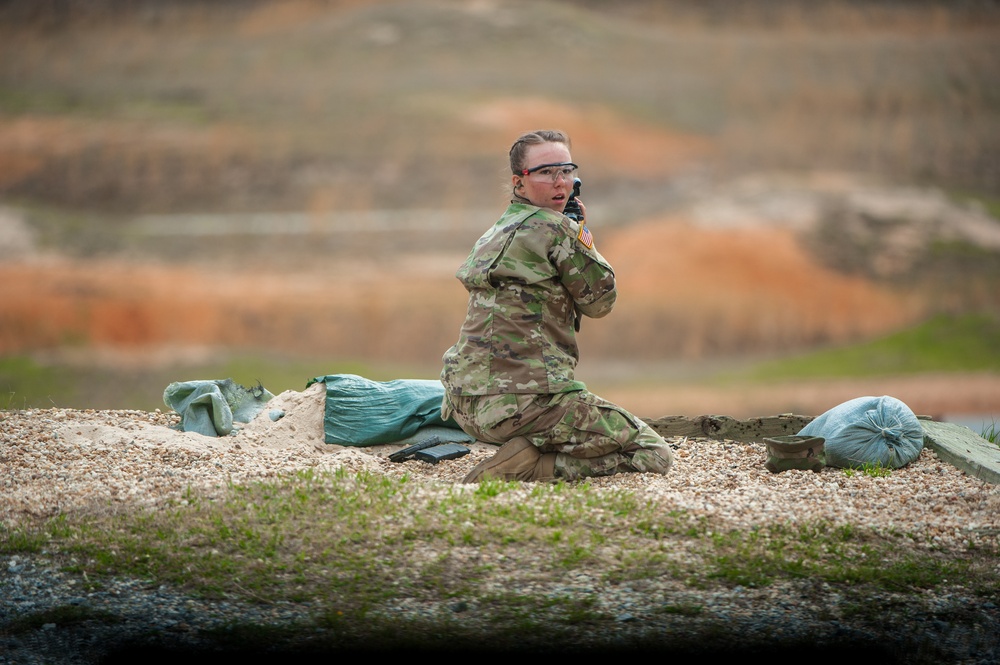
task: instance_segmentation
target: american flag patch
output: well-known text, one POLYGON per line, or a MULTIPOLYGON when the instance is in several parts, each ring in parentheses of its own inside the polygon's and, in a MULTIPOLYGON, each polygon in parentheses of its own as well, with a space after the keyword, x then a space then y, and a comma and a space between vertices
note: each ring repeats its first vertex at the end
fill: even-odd
POLYGON ((580 227, 580 231, 578 235, 578 240, 585 246, 589 249, 592 249, 594 242, 593 236, 585 225, 580 227))

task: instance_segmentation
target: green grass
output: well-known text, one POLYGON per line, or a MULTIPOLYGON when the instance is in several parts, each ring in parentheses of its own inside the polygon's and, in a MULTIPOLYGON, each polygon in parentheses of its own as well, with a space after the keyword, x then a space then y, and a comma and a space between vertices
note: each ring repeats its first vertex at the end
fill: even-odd
POLYGON ((967 314, 959 316, 938 315, 917 326, 868 342, 840 348, 829 349, 764 363, 738 374, 727 374, 723 379, 781 380, 823 377, 858 377, 900 375, 939 372, 1000 372, 1000 318, 987 314, 967 314))
MULTIPOLYGON (((667 512, 631 491, 602 491, 586 484, 524 485, 491 480, 472 489, 456 486, 433 491, 410 480, 363 473, 303 471, 280 480, 228 487, 220 494, 210 495, 192 491, 167 506, 115 515, 102 511, 61 516, 29 525, 0 529, 0 550, 4 555, 45 553, 62 561, 65 570, 96 586, 107 575, 131 576, 184 589, 194 596, 211 599, 236 597, 255 602, 316 602, 328 616, 341 612, 358 618, 402 597, 430 603, 489 603, 498 622, 518 622, 539 609, 540 598, 487 591, 492 576, 560 580, 584 575, 603 585, 669 577, 694 587, 716 584, 758 587, 804 578, 836 585, 864 584, 893 590, 934 588, 945 580, 995 593, 999 585, 977 556, 939 556, 933 549, 910 546, 921 537, 875 534, 862 527, 836 526, 823 519, 799 524, 781 521, 747 530, 732 530, 682 511, 667 512), (480 553, 457 566, 451 552, 480 553)), ((563 626, 598 618, 585 597, 567 596, 545 611, 559 616, 563 626)), ((696 614, 698 609, 682 605, 665 611, 696 614)), ((980 552, 988 560, 997 553, 980 552)))
POLYGON ((56 608, 17 618, 5 625, 5 630, 8 634, 36 630, 47 624, 57 624, 61 629, 96 620, 112 624, 120 623, 122 619, 116 615, 106 612, 76 605, 57 606, 56 608))
POLYGON ((879 462, 866 462, 856 468, 844 468, 843 472, 845 476, 852 477, 855 473, 859 471, 863 474, 873 478, 886 477, 892 475, 892 467, 884 466, 879 462))
POLYGON ((993 196, 963 191, 954 191, 949 193, 952 199, 967 205, 979 206, 988 214, 996 219, 1000 219, 1000 198, 993 196))
POLYGON ((436 370, 331 359, 313 359, 256 353, 220 353, 217 361, 158 368, 135 369, 110 367, 87 367, 70 364, 50 364, 24 356, 0 357, 0 409, 51 408, 86 408, 116 410, 152 410, 165 408, 162 393, 169 384, 176 381, 231 379, 246 386, 255 385, 258 381, 274 395, 287 390, 303 391, 310 379, 320 375, 345 373, 362 375, 373 380, 386 380, 402 378, 435 378, 436 370))
POLYGON ((980 435, 985 439, 993 443, 1000 444, 1000 431, 996 422, 995 421, 988 425, 984 425, 980 435))
MULTIPOLYGON (((766 588, 804 580, 821 608, 828 593, 843 597, 842 609, 854 607, 860 620, 886 625, 896 608, 885 605, 886 591, 918 598, 928 590, 962 587, 986 599, 1000 593, 993 570, 998 550, 977 545, 958 552, 942 552, 929 534, 876 533, 862 525, 837 525, 823 518, 800 523, 778 520, 749 529, 731 529, 718 521, 681 510, 668 511, 631 490, 605 490, 586 484, 535 485, 490 481, 474 486, 428 487, 411 479, 342 471, 304 471, 281 478, 208 492, 189 491, 166 506, 120 512, 95 508, 0 528, 0 556, 42 556, 76 581, 81 593, 100 592, 112 577, 142 580, 149 589, 165 585, 199 601, 274 605, 302 603, 299 620, 262 626, 239 623, 198 631, 218 648, 302 649, 387 648, 432 649, 490 648, 527 649, 580 644, 580 635, 616 636, 621 616, 604 610, 596 599, 619 585, 641 588, 646 581, 674 580, 682 593, 665 592, 650 610, 676 630, 646 635, 647 647, 697 648, 731 635, 731 627, 698 604, 684 600, 683 591, 766 588), (401 604, 422 608, 419 620, 397 612, 401 604), (466 616, 489 617, 488 624, 464 621, 466 616), (676 622, 696 618, 693 626, 676 622)), ((4 628, 8 637, 49 624, 116 624, 121 617, 69 605, 21 617, 4 628)), ((752 636, 740 637, 740 648, 752 647, 752 636)))
POLYGON ((58 380, 61 372, 55 368, 43 366, 29 357, 15 356, 0 359, 0 409, 47 408, 69 401, 74 393, 70 383, 58 380))

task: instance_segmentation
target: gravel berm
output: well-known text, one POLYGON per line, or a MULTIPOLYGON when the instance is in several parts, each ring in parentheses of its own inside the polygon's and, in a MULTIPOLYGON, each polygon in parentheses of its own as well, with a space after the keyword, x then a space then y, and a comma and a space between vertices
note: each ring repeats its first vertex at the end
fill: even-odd
MULTIPOLYGON (((847 610, 858 602, 856 594, 809 579, 755 588, 734 587, 690 588, 670 578, 612 584, 595 575, 537 581, 530 593, 594 598, 596 610, 616 619, 598 632, 584 625, 571 641, 533 643, 534 635, 517 645, 455 645, 461 650, 551 659, 556 654, 637 653, 656 643, 659 654, 677 657, 763 657, 773 662, 944 662, 985 664, 1000 662, 1000 601, 971 589, 941 583, 930 592, 872 590, 863 596, 871 611, 858 615, 847 610), (668 599, 671 604, 701 607, 695 616, 661 611, 668 599)), ((322 443, 322 395, 315 390, 278 395, 272 404, 287 414, 277 422, 261 416, 230 437, 214 438, 176 431, 176 413, 54 409, 0 411, 0 518, 5 527, 94 505, 147 506, 196 486, 209 491, 225 483, 272 479, 301 468, 363 470, 424 480, 430 489, 452 487, 493 448, 475 443, 471 455, 435 465, 412 461, 396 465, 385 458, 395 447, 345 448, 322 443)), ((820 473, 792 471, 771 475, 763 466, 766 455, 763 444, 693 439, 673 440, 678 462, 669 475, 627 474, 589 481, 597 488, 630 489, 664 506, 718 519, 734 527, 751 527, 776 519, 825 517, 873 529, 914 534, 914 546, 959 553, 975 548, 995 548, 1000 530, 1000 487, 966 475, 925 449, 914 462, 882 478, 828 468, 820 473)), ((141 579, 113 578, 93 592, 46 554, 25 556, 5 550, 0 566, 0 660, 1 664, 134 662, 149 657, 183 657, 188 663, 228 656, 271 661, 282 656, 329 661, 331 654, 292 652, 287 644, 272 653, 222 653, 208 635, 209 629, 236 623, 276 626, 307 622, 315 608, 309 603, 258 604, 236 600, 206 601, 141 579), (23 630, 23 620, 56 608, 75 608, 114 619, 45 624, 23 630)), ((450 612, 469 625, 489 624, 489 612, 472 602, 443 607, 399 598, 379 610, 384 617, 410 619, 450 612)))

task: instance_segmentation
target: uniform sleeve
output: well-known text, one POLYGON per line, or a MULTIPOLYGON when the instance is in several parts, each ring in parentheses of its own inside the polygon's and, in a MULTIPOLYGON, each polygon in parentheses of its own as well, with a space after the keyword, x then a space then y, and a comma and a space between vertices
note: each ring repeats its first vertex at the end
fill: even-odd
POLYGON ((565 232, 553 247, 550 258, 560 274, 560 280, 572 297, 579 312, 589 317, 600 318, 611 312, 617 297, 615 278, 613 268, 597 250, 592 237, 587 229, 567 219, 563 228, 565 232))

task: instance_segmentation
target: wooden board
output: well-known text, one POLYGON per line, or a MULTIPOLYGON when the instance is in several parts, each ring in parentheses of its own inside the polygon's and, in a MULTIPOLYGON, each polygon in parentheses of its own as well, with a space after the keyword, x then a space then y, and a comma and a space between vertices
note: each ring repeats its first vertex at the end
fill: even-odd
POLYGON ((942 459, 973 476, 994 484, 1000 483, 1000 446, 987 440, 967 427, 951 423, 945 423, 929 420, 920 420, 925 433, 925 445, 933 450, 942 459))
POLYGON ((655 431, 666 438, 683 436, 747 442, 752 441, 762 441, 764 437, 791 435, 797 434, 805 425, 812 421, 815 417, 790 414, 780 414, 775 416, 761 417, 742 420, 720 415, 705 415, 694 417, 668 416, 646 421, 655 431))

